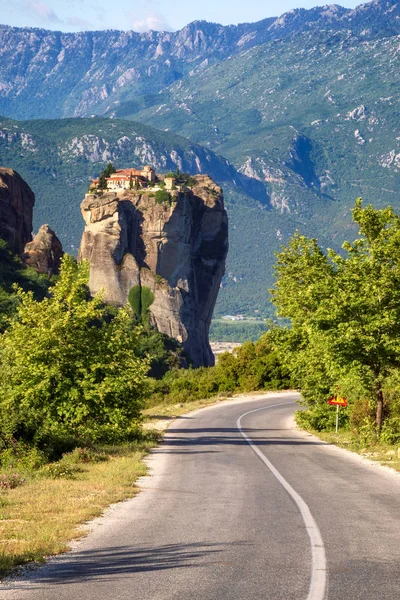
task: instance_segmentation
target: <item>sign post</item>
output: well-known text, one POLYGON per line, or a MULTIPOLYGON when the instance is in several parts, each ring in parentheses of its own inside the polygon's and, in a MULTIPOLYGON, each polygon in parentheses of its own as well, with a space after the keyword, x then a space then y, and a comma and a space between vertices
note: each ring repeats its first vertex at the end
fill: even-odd
POLYGON ((344 407, 348 405, 347 400, 343 397, 337 397, 333 396, 328 400, 328 404, 331 405, 336 405, 336 433, 338 432, 339 412, 339 407, 342 406, 344 407))

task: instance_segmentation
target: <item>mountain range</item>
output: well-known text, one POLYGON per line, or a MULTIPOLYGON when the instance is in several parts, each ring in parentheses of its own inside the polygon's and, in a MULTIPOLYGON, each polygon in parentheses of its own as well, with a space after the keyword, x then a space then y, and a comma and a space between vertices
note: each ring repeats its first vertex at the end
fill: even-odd
POLYGON ((296 229, 319 238, 321 245, 339 248, 343 240, 354 235, 348 214, 358 195, 380 207, 389 203, 400 209, 400 128, 399 93, 400 5, 393 0, 377 0, 351 10, 333 5, 306 10, 297 8, 280 17, 236 26, 223 26, 202 21, 193 22, 180 31, 143 33, 108 31, 69 34, 44 30, 1 26, 0 31, 0 115, 0 161, 18 170, 37 192, 37 221, 51 221, 66 246, 76 245, 82 226, 77 209, 90 177, 97 174, 107 160, 116 161, 120 167, 147 162, 164 171, 178 168, 194 173, 207 172, 225 188, 230 225, 230 249, 227 273, 216 312, 270 312, 268 298, 274 252, 296 229))

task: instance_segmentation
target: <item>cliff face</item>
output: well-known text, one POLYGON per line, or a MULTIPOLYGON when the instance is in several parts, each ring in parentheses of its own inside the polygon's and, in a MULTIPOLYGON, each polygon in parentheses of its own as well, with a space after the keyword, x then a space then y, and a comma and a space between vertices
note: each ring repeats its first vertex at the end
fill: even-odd
POLYGON ((196 366, 211 365, 215 361, 208 342, 208 333, 213 310, 224 271, 228 245, 228 227, 221 189, 208 176, 198 175, 194 187, 183 192, 171 191, 171 203, 158 204, 149 191, 105 193, 101 196, 87 195, 80 207, 86 224, 78 257, 90 261, 90 277, 89 284, 92 294, 102 290, 105 301, 117 305, 126 305, 130 289, 136 285, 149 287, 153 292, 155 299, 150 308, 150 321, 156 328, 183 343, 184 348, 196 366))
POLYGON ((12 251, 17 254, 22 254, 25 244, 31 240, 33 207, 35 202, 35 196, 28 184, 22 179, 18 173, 11 169, 7 168, 0 168, 0 237, 7 241, 12 251))
POLYGON ((26 265, 34 268, 37 272, 51 276, 59 273, 61 259, 64 254, 60 240, 48 225, 42 225, 32 241, 26 244, 23 256, 23 260, 26 265))

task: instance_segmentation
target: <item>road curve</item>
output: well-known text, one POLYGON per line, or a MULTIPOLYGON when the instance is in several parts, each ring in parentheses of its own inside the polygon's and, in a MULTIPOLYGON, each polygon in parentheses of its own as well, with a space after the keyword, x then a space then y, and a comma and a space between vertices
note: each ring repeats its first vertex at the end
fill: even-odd
POLYGON ((113 506, 75 550, 50 561, 45 567, 0 585, 0 599, 5 600, 236 600, 260 599, 271 600, 400 600, 400 476, 322 443, 307 434, 291 430, 290 423, 298 396, 292 392, 229 402, 197 411, 174 422, 168 431, 163 444, 153 452, 149 460, 153 475, 142 479, 142 491, 135 499, 113 506))

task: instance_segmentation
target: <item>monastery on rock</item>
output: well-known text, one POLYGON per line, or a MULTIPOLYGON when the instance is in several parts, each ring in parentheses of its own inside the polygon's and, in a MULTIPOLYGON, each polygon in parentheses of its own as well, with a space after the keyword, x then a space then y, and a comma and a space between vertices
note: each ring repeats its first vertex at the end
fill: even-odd
MULTIPOLYGON (((135 186, 146 187, 149 182, 154 182, 156 178, 156 172, 151 166, 145 166, 142 170, 133 168, 125 169, 120 169, 110 175, 110 177, 106 178, 107 186, 107 190, 114 190, 129 189, 132 182, 135 186)), ((99 179, 95 179, 91 181, 91 186, 98 187, 99 179)))

